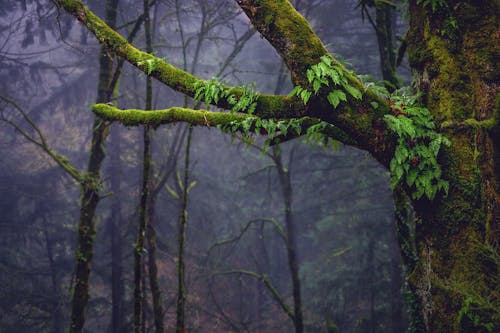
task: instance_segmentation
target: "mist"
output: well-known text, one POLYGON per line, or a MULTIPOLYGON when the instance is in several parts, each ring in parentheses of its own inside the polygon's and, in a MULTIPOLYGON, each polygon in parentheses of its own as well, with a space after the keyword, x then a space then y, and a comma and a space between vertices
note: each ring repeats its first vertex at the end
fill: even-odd
MULTIPOLYGON (((389 172, 368 153, 333 140, 319 141, 312 135, 304 135, 276 144, 269 141, 270 133, 239 134, 223 132, 216 126, 192 126, 182 123, 154 126, 127 126, 98 119, 91 110, 95 102, 109 102, 122 109, 167 109, 175 106, 223 111, 184 95, 153 79, 147 89, 148 76, 98 43, 94 35, 50 0, 1 1, 0 7, 0 297, 0 332, 64 332, 75 322, 75 297, 79 284, 78 267, 90 265, 89 296, 85 311, 85 332, 133 332, 158 332, 160 326, 166 331, 193 332, 296 332, 301 324, 304 332, 404 332, 409 326, 404 279, 389 172), (82 222, 94 205, 87 238, 82 238, 82 222), (81 251, 82 239, 93 242, 89 253, 81 251), (145 159, 148 163, 147 195, 144 186, 145 159)), ((278 53, 254 28, 234 0, 150 1, 150 31, 146 34, 142 2, 122 0, 117 4, 114 28, 141 51, 151 47, 154 55, 207 81, 214 78, 229 86, 243 85, 257 93, 287 95, 293 87, 289 72, 278 53)), ((377 37, 371 22, 375 9, 357 6, 355 1, 294 0, 293 5, 306 18, 332 54, 339 54, 347 67, 376 81, 383 79, 377 37)), ((112 1, 84 1, 100 17, 110 19, 112 1)), ((402 8, 392 11, 395 36, 403 36, 407 27, 402 8)), ((405 58, 397 70, 400 82, 409 83, 410 72, 405 58)))

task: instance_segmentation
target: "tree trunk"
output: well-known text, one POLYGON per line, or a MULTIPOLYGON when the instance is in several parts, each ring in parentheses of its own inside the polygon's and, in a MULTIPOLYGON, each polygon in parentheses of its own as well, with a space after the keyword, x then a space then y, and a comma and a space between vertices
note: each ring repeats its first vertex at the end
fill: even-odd
POLYGON ((178 290, 176 312, 176 333, 185 333, 185 302, 186 298, 185 285, 185 268, 184 255, 186 231, 187 219, 187 208, 189 176, 189 165, 190 147, 193 127, 190 125, 187 139, 185 157, 185 165, 182 190, 182 198, 179 216, 178 250, 178 261, 177 265, 178 281, 178 290))
POLYGON ((391 90, 399 87, 399 81, 397 77, 396 64, 396 56, 394 30, 393 24, 394 16, 394 10, 391 4, 380 3, 376 5, 376 12, 375 27, 379 49, 380 61, 380 66, 382 73, 383 79, 389 83, 391 90))
MULTIPOLYGON (((139 221, 134 256, 134 332, 139 333, 144 332, 143 325, 143 319, 144 313, 143 304, 145 288, 142 275, 144 267, 144 246, 147 224, 148 210, 150 190, 151 158, 151 129, 147 124, 143 130, 143 163, 142 186, 139 211, 139 221)), ((149 5, 147 0, 144 0, 144 20, 147 52, 152 53, 151 26, 149 12, 149 5)), ((148 76, 146 79, 146 101, 145 110, 152 110, 152 78, 148 76)))
MULTIPOLYGON (((96 234, 94 219, 96 209, 99 201, 100 173, 102 162, 105 156, 104 148, 105 140, 108 134, 109 124, 98 117, 94 119, 92 139, 86 179, 82 182, 81 187, 80 215, 78 229, 78 237, 76 255, 76 266, 74 276, 74 290, 72 302, 72 312, 71 317, 70 332, 82 332, 85 320, 85 315, 89 297, 89 280, 90 272, 93 256, 93 245, 96 234)), ((110 83, 112 76, 112 71, 113 61, 106 52, 105 47, 102 47, 100 55, 100 71, 97 97, 96 102, 107 102, 111 95, 110 88, 110 83)), ((106 0, 106 22, 113 28, 116 24, 116 17, 118 4, 118 0, 106 0)))
POLYGON ((492 331, 500 325, 495 296, 498 292, 498 255, 494 245, 498 243, 497 223, 500 215, 498 202, 499 142, 498 122, 500 102, 499 87, 500 71, 498 67, 500 56, 500 5, 496 0, 471 2, 439 1, 437 7, 417 5, 415 1, 410 2, 410 28, 408 36, 409 61, 417 76, 417 87, 423 94, 423 101, 432 112, 452 145, 440 154, 440 162, 443 166, 445 179, 450 181, 449 195, 438 197, 432 202, 423 199, 413 203, 417 214, 416 239, 418 261, 409 276, 410 285, 420 302, 423 322, 429 332, 483 332, 492 331))
POLYGON ((60 275, 58 271, 54 256, 53 241, 49 236, 48 223, 47 225, 46 217, 42 215, 43 227, 43 232, 45 240, 45 245, 47 253, 47 257, 49 262, 50 275, 52 288, 52 309, 53 333, 62 333, 63 331, 64 316, 62 312, 63 305, 62 301, 60 283, 61 285, 60 275))
POLYGON ((283 166, 281 154, 276 147, 273 147, 273 158, 276 164, 283 196, 284 203, 285 221, 287 237, 286 247, 289 267, 292 280, 292 289, 294 305, 294 324, 296 333, 302 333, 304 330, 302 309, 301 292, 299 272, 298 261, 296 250, 297 241, 296 240, 296 235, 292 212, 292 189, 289 171, 283 166))
POLYGON ((123 300, 124 288, 122 274, 122 239, 120 227, 121 225, 121 199, 118 197, 120 192, 120 184, 121 180, 119 167, 120 163, 120 132, 117 126, 110 127, 110 134, 113 147, 110 151, 109 155, 110 161, 110 182, 111 190, 114 194, 111 209, 111 214, 109 220, 109 233, 111 240, 111 273, 112 323, 112 333, 123 333, 124 316, 123 309, 123 300))
MULTIPOLYGON (((161 290, 158 278, 157 255, 157 251, 156 232, 152 223, 154 214, 148 214, 149 218, 149 224, 147 228, 148 252, 148 260, 150 288, 152 296, 153 302, 154 321, 155 329, 156 333, 163 333, 164 329, 163 318, 164 312, 162 304, 161 290)), ((150 206, 154 204, 153 202, 150 202, 150 206)))

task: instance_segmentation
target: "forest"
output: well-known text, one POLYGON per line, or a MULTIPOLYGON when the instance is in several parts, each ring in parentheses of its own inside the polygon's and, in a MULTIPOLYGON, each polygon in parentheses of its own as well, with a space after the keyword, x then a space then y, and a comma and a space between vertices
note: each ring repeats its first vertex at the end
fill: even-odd
POLYGON ((0 332, 185 333, 225 332, 280 333, 479 333, 500 331, 499 221, 500 217, 500 2, 493 0, 1 0, 0 13, 0 332))

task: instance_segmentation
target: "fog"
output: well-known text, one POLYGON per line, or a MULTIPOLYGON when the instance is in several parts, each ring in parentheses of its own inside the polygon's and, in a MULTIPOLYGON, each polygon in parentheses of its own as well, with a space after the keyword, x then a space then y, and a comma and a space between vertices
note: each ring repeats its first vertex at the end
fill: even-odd
MULTIPOLYGON (((179 229, 183 219, 186 224, 184 247, 185 322, 186 332, 293 332, 297 304, 289 249, 293 243, 300 284, 301 307, 305 332, 403 332, 408 325, 404 296, 404 282, 388 171, 365 152, 331 141, 325 146, 304 136, 276 145, 266 146, 266 136, 254 135, 252 143, 213 127, 193 127, 178 122, 151 130, 152 161, 149 230, 155 230, 156 241, 152 250, 149 237, 143 250, 142 285, 144 292, 142 324, 145 332, 154 332, 154 306, 150 281, 152 260, 156 262, 164 326, 168 332, 175 331, 178 299, 179 229)), ((0 5, 0 307, 0 332, 63 332, 69 329, 76 272, 78 225, 82 212, 82 184, 74 174, 86 175, 93 136, 97 130, 91 108, 96 101, 99 86, 100 44, 79 22, 47 0, 3 1, 0 5)), ((255 31, 234 0, 156 0, 150 9, 154 54, 204 79, 217 78, 230 85, 254 83, 258 93, 287 94, 293 88, 286 68, 272 46, 255 31)), ((143 127, 126 127, 113 122, 103 144, 106 154, 100 170, 99 200, 93 221, 96 225, 85 328, 89 332, 132 332, 134 316, 134 254, 139 220, 143 158, 143 127)), ((375 15, 372 7, 363 14, 356 1, 292 0, 333 54, 340 54, 349 67, 376 80, 382 80, 376 34, 367 14, 375 15)), ((109 101, 124 109, 146 107, 146 76, 126 62, 109 101)), ((179 106, 193 107, 198 103, 153 80, 153 110, 179 106)), ((118 5, 116 27, 123 36, 129 36, 143 11, 142 2, 123 0, 118 5)), ((406 26, 401 9, 393 16, 398 37, 404 34, 406 26)), ((105 16, 104 0, 84 2, 101 17, 105 16)), ((142 24, 132 43, 142 50, 147 45, 142 24)), ((410 79, 405 61, 398 69, 402 82, 410 79)), ((117 69, 118 59, 110 51, 105 56, 117 69)))

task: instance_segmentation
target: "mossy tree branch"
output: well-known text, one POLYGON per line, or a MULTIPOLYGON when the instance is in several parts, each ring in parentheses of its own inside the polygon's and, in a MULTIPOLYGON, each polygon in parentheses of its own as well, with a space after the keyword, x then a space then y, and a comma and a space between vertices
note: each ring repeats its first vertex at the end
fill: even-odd
MULTIPOLYGON (((312 66, 320 62, 321 57, 329 54, 325 46, 314 32, 306 19, 299 13, 295 9, 288 0, 236 0, 238 4, 249 18, 252 24, 270 43, 281 56, 290 71, 292 80, 295 85, 308 86, 307 71, 312 66)), ((320 95, 310 101, 306 107, 306 114, 320 119, 335 125, 356 141, 358 147, 369 151, 378 161, 387 166, 394 153, 394 145, 395 139, 387 129, 383 117, 391 111, 387 102, 369 89, 366 89, 356 76, 346 72, 348 81, 351 86, 363 92, 363 98, 358 101, 350 97, 346 103, 341 103, 334 111, 329 104, 325 95, 320 95), (377 109, 372 106, 373 102, 377 104, 377 109)), ((334 66, 345 67, 331 56, 334 66)))
MULTIPOLYGON (((297 98, 275 95, 258 95, 255 115, 264 118, 290 118, 308 115, 325 121, 336 126, 350 137, 358 147, 369 151, 378 160, 387 166, 393 155, 395 138, 387 129, 382 117, 391 111, 387 102, 370 90, 365 89, 355 75, 348 73, 349 84, 364 93, 360 101, 351 98, 333 110, 327 101, 326 94, 317 95, 305 106, 297 98), (373 102, 377 104, 377 109, 372 106, 373 102)), ((307 81, 307 69, 319 62, 320 57, 329 53, 312 30, 307 20, 298 13, 288 1, 283 0, 277 1, 263 0, 261 1, 237 1, 258 31, 265 37, 280 54, 290 70, 293 83, 304 85, 307 81)), ((92 32, 96 35, 97 39, 111 51, 123 58, 142 71, 164 83, 173 89, 192 97, 196 94, 196 88, 204 80, 173 66, 164 60, 137 49, 119 34, 108 26, 79 0, 57 0, 58 4, 84 24, 92 32)), ((221 98, 215 105, 229 110, 230 106, 226 98, 221 98)), ((192 120, 189 114, 181 116, 182 111, 176 108, 177 117, 192 120)), ((244 93, 241 89, 236 88, 232 92, 238 98, 244 93)), ((228 119, 221 116, 218 120, 224 121, 228 119)), ((332 58, 336 65, 343 66, 332 58)), ((127 125, 136 125, 134 120, 127 125)), ((225 89, 234 89, 226 86, 225 89)))
MULTIPOLYGON (((220 112, 216 112, 205 110, 197 110, 188 108, 174 107, 168 109, 147 111, 138 109, 131 109, 123 110, 115 107, 109 104, 94 104, 93 111, 103 119, 111 121, 117 121, 127 126, 132 126, 147 125, 155 127, 165 124, 180 122, 185 122, 192 125, 210 127, 212 126, 229 127, 235 123, 240 123, 247 119, 253 119, 255 123, 259 118, 255 116, 241 113, 220 112)), ((304 117, 300 118, 300 133, 291 129, 285 134, 277 133, 270 141, 271 145, 291 140, 306 133, 308 128, 319 123, 320 119, 308 117, 304 117)), ((358 146, 357 142, 336 126, 329 124, 320 132, 330 138, 349 145, 358 146)), ((251 128, 252 132, 256 128, 251 128)))
POLYGON ((246 114, 223 112, 215 112, 203 110, 197 110, 179 107, 173 107, 168 109, 147 111, 135 109, 122 110, 107 104, 94 104, 93 109, 94 113, 107 120, 113 120, 118 121, 127 126, 149 125, 155 127, 164 124, 179 122, 186 122, 194 125, 205 126, 228 125, 234 121, 242 121, 251 116, 246 114))
MULTIPOLYGON (((155 78, 175 90, 189 96, 194 97, 196 90, 196 84, 204 80, 174 66, 169 63, 165 60, 154 56, 138 49, 131 44, 122 36, 110 27, 79 0, 56 0, 56 3, 86 26, 87 29, 93 33, 101 44, 117 55, 125 59, 131 64, 147 74, 155 78)), ((303 110, 303 106, 297 101, 287 96, 269 95, 263 94, 259 96, 255 113, 265 118, 284 117, 291 117, 299 115, 303 110)), ((213 105, 223 108, 231 108, 226 99, 222 99, 213 105)), ((226 89, 233 89, 233 93, 236 97, 240 97, 244 92, 238 88, 226 87, 226 89)))

